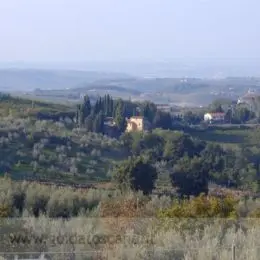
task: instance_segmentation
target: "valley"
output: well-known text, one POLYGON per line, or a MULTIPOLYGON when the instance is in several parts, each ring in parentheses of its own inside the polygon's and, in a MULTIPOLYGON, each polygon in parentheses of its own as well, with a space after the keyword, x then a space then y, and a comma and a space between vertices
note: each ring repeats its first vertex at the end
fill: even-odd
POLYGON ((109 94, 116 98, 130 99, 134 101, 143 101, 148 100, 153 102, 174 105, 183 107, 206 106, 216 99, 227 99, 236 100, 245 94, 249 89, 259 91, 260 87, 260 78, 236 78, 206 79, 194 78, 163 78, 150 77, 152 78, 130 76, 126 74, 108 73, 66 70, 57 71, 53 70, 29 70, 0 70, 0 90, 10 92, 15 95, 31 98, 38 98, 57 102, 78 102, 84 95, 88 95, 93 99, 106 94, 109 94))

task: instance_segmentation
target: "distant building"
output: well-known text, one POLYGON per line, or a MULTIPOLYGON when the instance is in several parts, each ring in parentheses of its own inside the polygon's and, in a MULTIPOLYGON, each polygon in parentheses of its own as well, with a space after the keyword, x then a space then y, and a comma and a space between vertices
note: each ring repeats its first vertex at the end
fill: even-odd
POLYGON ((146 131, 149 131, 151 129, 151 125, 148 121, 147 119, 146 119, 142 116, 134 116, 127 119, 127 123, 126 132, 146 131))
POLYGON ((217 113, 206 113, 204 116, 204 121, 207 122, 212 123, 216 122, 221 123, 219 122, 224 122, 225 118, 225 113, 221 113, 219 112, 217 113))

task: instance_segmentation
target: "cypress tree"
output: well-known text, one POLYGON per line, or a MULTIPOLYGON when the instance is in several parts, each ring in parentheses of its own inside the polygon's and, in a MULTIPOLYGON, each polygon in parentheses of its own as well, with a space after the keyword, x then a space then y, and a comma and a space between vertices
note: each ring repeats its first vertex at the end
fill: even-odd
POLYGON ((85 97, 84 95, 83 110, 83 120, 89 116, 91 112, 91 105, 90 100, 87 94, 85 97))
POLYGON ((114 105, 114 101, 111 97, 109 103, 109 116, 113 116, 114 105))
POLYGON ((122 100, 120 100, 122 99, 118 100, 115 111, 115 122, 120 132, 123 132, 125 130, 126 126, 126 122, 124 114, 124 104, 122 100))
POLYGON ((96 115, 95 116, 93 121, 92 130, 94 132, 99 133, 103 133, 104 131, 104 117, 102 113, 103 112, 100 112, 96 115))
POLYGON ((94 118, 92 114, 88 116, 85 120, 85 126, 87 130, 87 131, 92 132, 93 130, 93 120, 94 118))

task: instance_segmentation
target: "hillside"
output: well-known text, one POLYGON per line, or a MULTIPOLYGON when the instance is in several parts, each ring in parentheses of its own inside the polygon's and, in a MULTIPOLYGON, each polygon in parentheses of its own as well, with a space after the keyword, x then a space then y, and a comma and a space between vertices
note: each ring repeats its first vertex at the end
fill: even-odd
POLYGON ((86 252, 90 252, 91 258, 100 259, 100 254, 106 259, 113 255, 114 259, 120 259, 131 252, 137 252, 141 256, 135 259, 184 259, 188 253, 195 259, 229 259, 232 244, 235 238, 241 239, 243 246, 238 248, 245 257, 251 244, 243 242, 249 239, 257 244, 257 229, 253 217, 259 218, 259 198, 260 184, 259 180, 260 132, 258 128, 234 126, 190 127, 186 125, 169 124, 168 114, 157 111, 153 104, 148 103, 138 104, 141 110, 158 127, 146 132, 123 133, 115 138, 104 135, 100 128, 103 112, 106 116, 115 114, 116 124, 121 126, 119 118, 125 118, 125 113, 132 113, 136 104, 129 101, 115 100, 108 96, 103 97, 94 104, 90 104, 90 99, 86 96, 79 106, 72 106, 11 97, 2 94, 0 100, 0 211, 2 234, 0 238, 1 256, 9 260, 12 252, 19 255, 22 259, 36 257, 43 251, 49 259, 85 259, 86 252), (73 241, 66 239, 73 236, 73 241), (122 241, 127 242, 122 248, 122 241))
POLYGON ((227 98, 232 100, 236 100, 250 89, 257 91, 260 91, 260 82, 259 78, 236 78, 214 79, 185 78, 132 78, 116 78, 104 79, 100 78, 91 82, 82 80, 83 81, 79 84, 69 88, 56 88, 50 90, 38 87, 35 91, 27 93, 31 97, 38 97, 56 100, 79 100, 82 95, 87 94, 94 98, 108 94, 112 95, 114 97, 120 97, 126 99, 141 100, 139 101, 148 100, 157 103, 171 103, 180 106, 206 106, 214 100, 218 98, 227 98))
MULTIPOLYGON (((180 122, 176 124, 172 123, 168 114, 157 111, 153 105, 148 103, 136 104, 129 101, 117 101, 108 96, 102 98, 93 104, 89 105, 90 100, 86 99, 79 107, 11 97, 2 94, 0 101, 0 114, 1 118, 0 129, 0 174, 9 173, 14 180, 38 180, 50 182, 60 182, 68 184, 85 184, 111 181, 110 174, 114 164, 119 163, 131 156, 137 156, 141 155, 148 156, 159 170, 167 172, 172 163, 178 163, 187 151, 191 159, 195 154, 203 157, 203 150, 206 144, 220 144, 223 149, 231 148, 227 155, 233 158, 235 149, 239 150, 243 147, 247 146, 251 148, 249 144, 253 142, 256 149, 254 153, 258 154, 258 131, 254 129, 234 127, 223 129, 214 127, 210 128, 193 129, 180 122), (118 132, 120 124, 116 130, 115 138, 104 135, 105 130, 102 112, 109 117, 120 112, 120 117, 128 117, 134 113, 137 105, 148 116, 152 123, 154 130, 146 134, 141 133, 123 134, 124 129, 122 128, 121 136, 118 132), (248 139, 249 133, 253 136, 248 139)), ((233 171, 229 161, 219 173, 219 177, 212 175, 214 182, 226 181, 225 170, 233 171)), ((166 173, 159 176, 159 183, 165 188, 169 186, 169 181, 166 173)), ((249 155, 248 160, 255 160, 249 155)))
POLYGON ((208 78, 178 78, 164 77, 159 78, 153 77, 134 77, 121 73, 110 73, 90 71, 70 70, 54 70, 32 69, 0 69, 0 91, 10 92, 20 96, 27 96, 31 98, 40 98, 49 101, 79 101, 81 95, 87 94, 94 99, 98 96, 109 94, 115 97, 120 97, 126 99, 141 100, 149 100, 158 103, 171 103, 181 106, 203 106, 207 105, 217 98, 227 98, 237 100, 238 97, 245 94, 249 89, 260 91, 260 78, 240 77, 212 79, 208 78))
POLYGON ((118 141, 99 134, 91 133, 86 131, 74 129, 74 124, 72 120, 75 116, 75 108, 68 106, 58 104, 35 101, 25 99, 2 96, 0 100, 0 114, 1 118, 0 129, 0 175, 7 173, 11 174, 12 178, 16 180, 21 180, 25 179, 67 183, 77 183, 96 182, 99 180, 107 180, 107 173, 114 160, 120 159, 125 156, 124 149, 118 141))
POLYGON ((108 73, 87 71, 59 70, 28 69, 0 69, 0 91, 28 91, 33 90, 38 88, 43 89, 60 89, 73 88, 78 86, 82 84, 91 83, 97 80, 103 79, 108 80, 116 78, 126 78, 130 77, 124 74, 116 73, 108 73))

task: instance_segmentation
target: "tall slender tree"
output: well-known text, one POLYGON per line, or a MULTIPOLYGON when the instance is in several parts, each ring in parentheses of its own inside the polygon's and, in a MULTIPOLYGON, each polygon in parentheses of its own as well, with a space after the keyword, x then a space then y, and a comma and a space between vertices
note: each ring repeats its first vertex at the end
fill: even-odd
POLYGON ((104 131, 104 117, 102 113, 103 112, 100 112, 96 115, 95 115, 92 126, 93 126, 92 131, 98 133, 103 133, 104 131))
POLYGON ((124 104, 122 100, 120 99, 119 99, 116 105, 115 114, 115 122, 120 132, 124 132, 124 131, 126 127, 126 120, 124 114, 124 104))
POLYGON ((83 110, 84 119, 90 115, 91 111, 91 105, 90 100, 87 94, 85 97, 84 95, 83 110))

